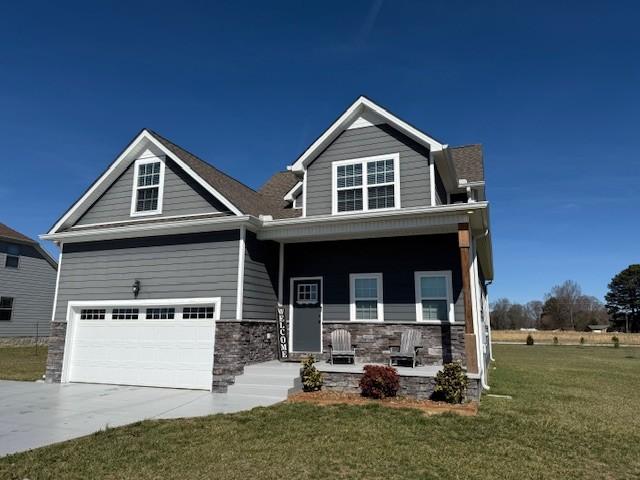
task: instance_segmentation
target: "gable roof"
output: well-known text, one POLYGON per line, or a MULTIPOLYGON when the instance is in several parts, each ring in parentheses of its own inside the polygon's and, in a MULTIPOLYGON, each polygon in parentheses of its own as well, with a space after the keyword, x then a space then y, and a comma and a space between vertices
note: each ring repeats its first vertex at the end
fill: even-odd
POLYGON ((419 143, 427 147, 429 150, 434 152, 443 150, 445 146, 437 140, 414 127, 396 116, 371 100, 364 96, 360 96, 341 116, 302 153, 290 168, 293 172, 300 172, 304 170, 308 164, 314 160, 318 153, 328 146, 339 134, 362 115, 366 111, 372 112, 387 123, 419 143))
POLYGON ((46 250, 44 250, 38 242, 23 234, 7 226, 6 224, 0 223, 0 239, 4 240, 13 241, 24 244, 30 245, 38 251, 42 256, 55 270, 59 267, 57 263, 46 250))
POLYGON ((167 139, 152 130, 148 131, 152 135, 168 149, 187 164, 204 180, 235 205, 242 213, 252 215, 257 217, 261 215, 271 215, 275 218, 286 218, 300 216, 300 211, 286 208, 288 205, 283 196, 292 188, 291 182, 297 183, 295 175, 291 172, 279 172, 274 175, 262 186, 260 190, 256 191, 167 139))
POLYGON ((37 244, 36 241, 17 231, 7 226, 6 224, 0 223, 0 238, 17 241, 22 243, 37 244))
POLYGON ((451 154, 458 179, 465 179, 469 182, 475 182, 484 181, 484 171, 482 145, 477 144, 463 146, 450 148, 451 154))
POLYGON ((276 175, 277 179, 265 192, 257 192, 154 131, 144 128, 107 169, 83 194, 52 227, 48 233, 53 235, 67 223, 73 223, 104 193, 110 184, 109 179, 113 181, 134 158, 138 150, 136 146, 146 140, 150 141, 159 147, 187 173, 225 205, 233 213, 237 215, 246 214, 256 216, 271 215, 275 218, 285 218, 299 216, 299 211, 288 208, 283 199, 288 189, 278 196, 280 189, 287 185, 292 174, 288 172, 280 176, 276 175))
POLYGON ((249 214, 256 216, 260 215, 262 197, 259 193, 201 159, 190 152, 177 145, 154 131, 148 130, 150 134, 175 155, 185 163, 205 181, 238 208, 242 213, 249 214))

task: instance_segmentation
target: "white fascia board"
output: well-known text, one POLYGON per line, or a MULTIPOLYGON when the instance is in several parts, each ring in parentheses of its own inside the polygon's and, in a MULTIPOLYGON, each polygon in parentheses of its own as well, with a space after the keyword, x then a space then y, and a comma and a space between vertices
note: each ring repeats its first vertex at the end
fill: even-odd
POLYGON ((306 150, 293 164, 290 169, 295 172, 303 172, 307 164, 314 158, 316 153, 327 145, 344 129, 346 129, 349 123, 357 118, 365 109, 369 109, 385 120, 385 122, 393 126, 418 142, 428 147, 430 151, 434 152, 443 150, 445 146, 397 117, 370 100, 361 96, 310 146, 306 150))
POLYGON ((58 221, 49 231, 47 235, 55 234, 65 223, 75 215, 79 217, 78 212, 81 206, 87 203, 91 203, 101 195, 106 190, 105 181, 109 178, 122 172, 122 161, 131 154, 145 136, 145 130, 143 130, 129 145, 89 189, 85 193, 58 221))
POLYGON ((488 206, 488 202, 474 202, 474 203, 442 205, 399 209, 387 210, 379 212, 371 211, 363 213, 338 215, 321 215, 303 218, 300 217, 294 218, 271 220, 265 220, 263 223, 263 228, 286 226, 290 225, 311 224, 336 223, 342 222, 347 223, 361 220, 374 219, 378 219, 388 217, 404 217, 428 214, 461 213, 465 213, 477 210, 485 210, 488 206))
POLYGON ((286 201, 292 202, 300 189, 303 187, 303 183, 304 182, 300 181, 290 190, 284 195, 283 199, 286 201))
POLYGON ((267 221, 263 222, 263 226, 258 233, 258 239, 292 243, 326 240, 340 240, 360 238, 387 237, 422 234, 453 233, 458 231, 458 224, 470 222, 470 218, 483 217, 486 203, 479 202, 472 204, 461 204, 431 207, 410 208, 405 211, 393 211, 341 216, 325 216, 267 221))
POLYGON ((115 239, 191 233, 222 230, 239 228, 243 226, 252 231, 257 231, 261 224, 259 220, 252 216, 244 215, 242 216, 231 216, 224 218, 205 219, 197 220, 191 219, 175 221, 128 225, 126 226, 72 231, 41 235, 40 239, 47 240, 62 241, 68 243, 115 239))
POLYGON ((64 224, 77 220, 87 208, 105 192, 110 185, 109 179, 115 180, 128 166, 135 158, 136 150, 144 140, 151 143, 177 164, 200 185, 217 199, 236 215, 243 215, 240 210, 214 188, 205 181, 178 157, 170 151, 145 129, 144 129, 128 146, 99 178, 85 193, 58 221, 49 231, 47 235, 55 234, 64 224))

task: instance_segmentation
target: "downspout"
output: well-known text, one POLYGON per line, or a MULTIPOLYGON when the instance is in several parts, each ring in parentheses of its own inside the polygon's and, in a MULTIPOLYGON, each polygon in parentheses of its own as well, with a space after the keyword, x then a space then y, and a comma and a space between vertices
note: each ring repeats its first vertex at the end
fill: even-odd
MULTIPOLYGON (((485 289, 487 293, 485 296, 486 306, 485 304, 484 309, 487 313, 488 321, 487 320, 488 333, 489 353, 491 362, 496 360, 493 356, 492 341, 492 332, 491 328, 489 310, 488 291, 487 287, 493 283, 493 281, 485 281, 485 289)), ((486 237, 489 233, 489 229, 485 229, 484 233, 477 236, 477 240, 478 239, 486 237)))
MULTIPOLYGON (((478 262, 477 249, 477 240, 486 237, 490 231, 487 228, 483 233, 474 238, 473 245, 473 261, 474 287, 479 285, 479 279, 477 263, 478 262)), ((481 384, 483 389, 490 390, 490 387, 487 383, 487 378, 486 365, 483 357, 479 363, 481 368, 480 375, 481 384)), ((480 345, 481 341, 479 334, 482 326, 479 315, 475 314, 477 320, 476 324, 478 331, 477 340, 480 353, 482 350, 480 345)), ((491 349, 490 336, 488 336, 489 344, 489 356, 492 357, 491 349)))

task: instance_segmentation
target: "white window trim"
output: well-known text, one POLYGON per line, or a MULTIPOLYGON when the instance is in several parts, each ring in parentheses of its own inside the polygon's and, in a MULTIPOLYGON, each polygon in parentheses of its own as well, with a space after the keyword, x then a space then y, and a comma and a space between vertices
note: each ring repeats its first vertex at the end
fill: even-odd
POLYGON ((312 305, 319 304, 319 297, 318 284, 310 282, 306 283, 299 282, 296 289, 294 303, 300 305, 312 305), (299 300, 299 295, 300 285, 306 285, 315 286, 316 288, 315 294, 316 298, 307 300, 299 300))
POLYGON ((130 216, 135 217, 161 214, 163 207, 164 182, 165 176, 165 162, 163 158, 155 156, 153 157, 142 157, 137 159, 134 164, 134 172, 132 190, 130 216), (160 174, 158 188, 158 206, 156 210, 142 211, 140 212, 136 211, 137 197, 138 188, 153 188, 156 186, 142 187, 137 186, 140 165, 143 165, 160 162, 160 174))
POLYGON ((416 271, 414 275, 416 316, 417 322, 428 324, 438 324, 447 323, 440 320, 425 320, 423 319, 421 290, 420 279, 424 277, 445 277, 447 292, 448 311, 449 323, 454 325, 455 321, 455 314, 452 290, 452 275, 450 270, 444 271, 416 271))
MULTIPOLYGON (((332 215, 345 215, 354 214, 371 211, 375 212, 384 211, 396 210, 401 208, 400 195, 400 172, 399 153, 389 154, 358 158, 332 162, 332 215), (374 209, 369 209, 368 204, 368 190, 367 171, 366 164, 370 162, 385 160, 394 160, 394 207, 374 209), (362 185, 360 186, 341 189, 346 190, 362 188, 363 192, 363 209, 350 211, 340 212, 338 210, 337 170, 339 166, 355 164, 363 163, 362 174, 362 185)), ((392 183, 388 183, 371 185, 371 187, 389 185, 392 183)))
POLYGON ((377 323, 384 322, 384 312, 383 289, 383 277, 382 273, 358 273, 358 274, 349 274, 350 296, 350 321, 355 322, 362 322, 366 323, 375 322, 377 323), (376 278, 377 282, 377 319, 357 319, 356 316, 355 281, 358 279, 369 279, 372 278, 376 278))

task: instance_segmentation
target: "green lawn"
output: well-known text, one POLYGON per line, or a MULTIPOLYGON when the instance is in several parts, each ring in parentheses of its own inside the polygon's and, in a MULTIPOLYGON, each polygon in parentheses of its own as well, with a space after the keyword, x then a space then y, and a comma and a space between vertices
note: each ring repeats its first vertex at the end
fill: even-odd
POLYGON ((39 346, 36 353, 36 346, 20 347, 3 347, 0 347, 0 380, 9 380, 34 381, 42 378, 45 372, 45 367, 47 355, 47 347, 43 346, 39 346))
POLYGON ((285 404, 238 414, 186 420, 151 421, 98 433, 89 437, 0 459, 0 478, 60 479, 77 478, 145 479, 160 478, 291 479, 295 478, 428 479, 636 479, 640 477, 640 412, 640 350, 625 348, 496 345, 496 368, 492 373, 492 393, 513 395, 513 400, 483 397, 479 417, 436 416, 426 418, 415 411, 353 406, 316 407, 302 404, 285 404))

